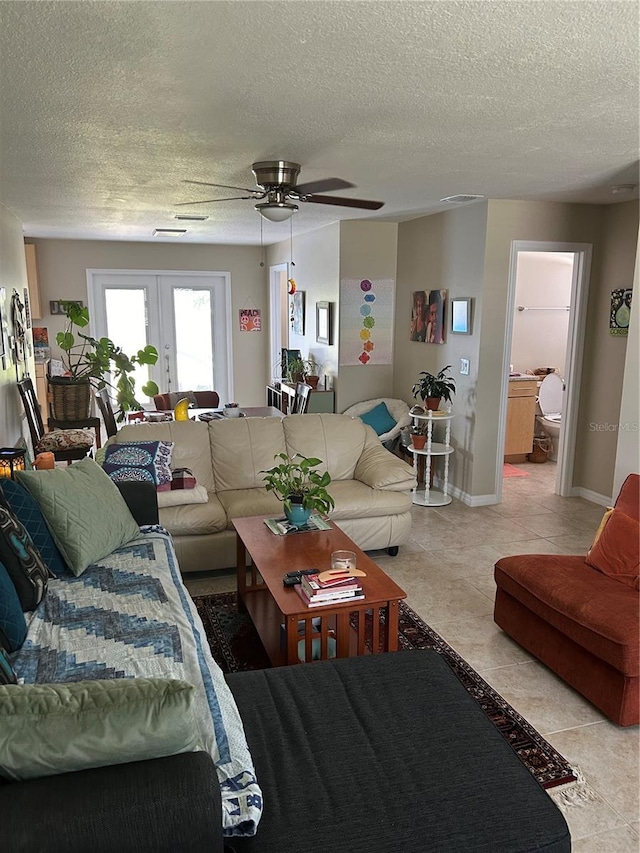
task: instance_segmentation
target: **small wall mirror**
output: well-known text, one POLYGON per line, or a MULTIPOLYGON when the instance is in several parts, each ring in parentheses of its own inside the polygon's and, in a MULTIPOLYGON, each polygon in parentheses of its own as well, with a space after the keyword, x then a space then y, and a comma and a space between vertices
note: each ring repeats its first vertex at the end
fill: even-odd
POLYGON ((471 335, 472 331, 471 325, 472 321, 471 313, 472 313, 472 298, 454 298, 451 299, 451 334, 471 335))

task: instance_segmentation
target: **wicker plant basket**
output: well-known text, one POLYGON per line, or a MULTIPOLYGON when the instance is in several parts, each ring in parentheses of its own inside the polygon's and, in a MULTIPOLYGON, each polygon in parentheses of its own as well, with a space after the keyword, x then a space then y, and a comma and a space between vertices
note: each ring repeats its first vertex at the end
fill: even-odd
POLYGON ((90 413, 91 387, 88 380, 73 380, 66 377, 49 377, 49 383, 51 398, 51 412, 54 420, 65 421, 76 421, 88 419, 90 413))
POLYGON ((542 437, 534 437, 532 452, 528 456, 528 461, 534 463, 546 463, 551 447, 551 439, 546 436, 542 437))

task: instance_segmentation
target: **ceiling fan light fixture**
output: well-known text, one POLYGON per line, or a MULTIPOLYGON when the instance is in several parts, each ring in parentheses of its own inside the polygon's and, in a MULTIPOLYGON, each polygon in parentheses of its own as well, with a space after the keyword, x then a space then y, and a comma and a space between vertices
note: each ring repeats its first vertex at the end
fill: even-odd
POLYGON ((260 204, 255 205, 255 209, 266 219, 273 222, 280 222, 285 221, 291 217, 298 209, 298 205, 288 202, 265 202, 260 204))

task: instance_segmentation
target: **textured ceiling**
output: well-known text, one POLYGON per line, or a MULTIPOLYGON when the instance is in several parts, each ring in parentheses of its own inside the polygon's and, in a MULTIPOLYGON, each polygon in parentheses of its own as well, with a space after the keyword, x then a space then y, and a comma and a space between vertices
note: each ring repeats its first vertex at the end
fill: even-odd
MULTIPOLYGON (((638 183, 639 4, 622 0, 437 2, 306 2, 190 2, 38 2, 3 0, 0 4, 0 201, 18 215, 28 236, 149 240, 154 227, 179 227, 175 213, 207 213, 206 223, 189 223, 182 241, 255 244, 260 242, 260 217, 249 200, 180 208, 175 204, 236 193, 185 184, 186 179, 253 187, 252 161, 285 158, 302 164, 301 183, 336 175, 358 187, 335 194, 385 201, 377 214, 306 203, 292 219, 295 234, 341 219, 367 218, 397 221, 444 209, 439 198, 460 193, 482 194, 490 198, 608 203, 638 196, 611 193, 611 185, 638 183)), ((289 223, 263 223, 267 244, 289 236, 289 223)))

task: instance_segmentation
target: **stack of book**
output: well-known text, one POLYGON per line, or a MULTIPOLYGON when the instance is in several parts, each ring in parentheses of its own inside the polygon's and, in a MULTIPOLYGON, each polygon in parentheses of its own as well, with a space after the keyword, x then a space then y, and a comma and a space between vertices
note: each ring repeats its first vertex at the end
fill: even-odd
POLYGON ((321 581, 318 574, 302 575, 302 582, 294 587, 304 602, 310 607, 327 605, 335 603, 360 600, 365 598, 361 584, 360 578, 349 575, 342 575, 336 579, 321 581))

